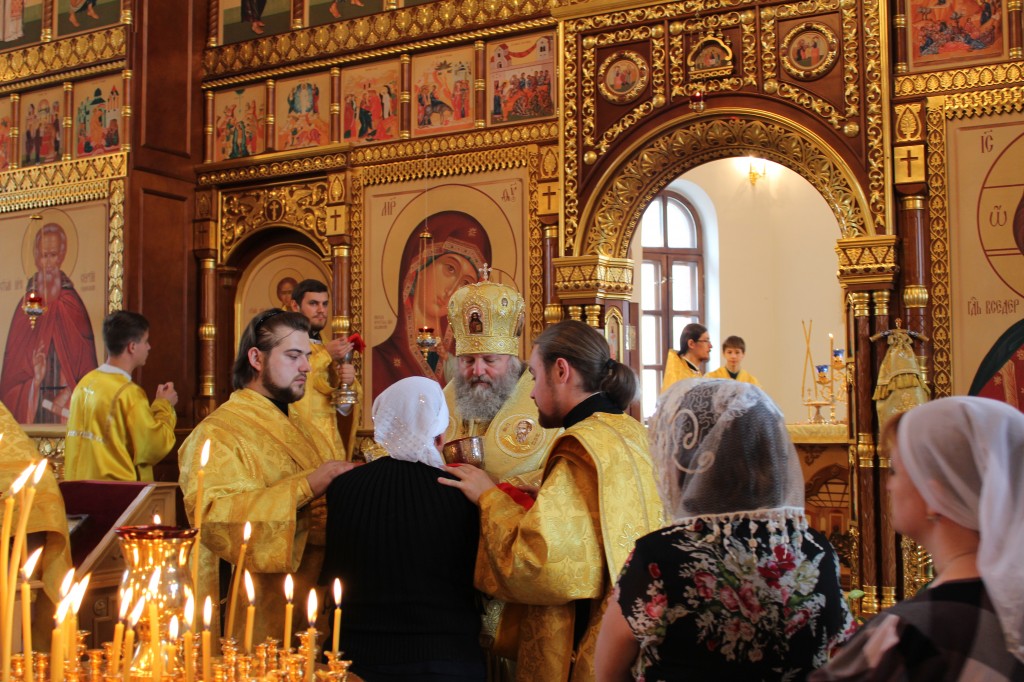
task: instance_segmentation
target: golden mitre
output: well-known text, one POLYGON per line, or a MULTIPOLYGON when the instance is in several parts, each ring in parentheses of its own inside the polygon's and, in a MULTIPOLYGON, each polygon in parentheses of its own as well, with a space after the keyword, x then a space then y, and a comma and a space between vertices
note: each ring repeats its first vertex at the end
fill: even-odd
POLYGON ((483 281, 461 287, 451 296, 448 306, 448 320, 454 335, 457 356, 472 354, 496 354, 519 355, 525 316, 525 303, 523 297, 514 288, 485 279, 489 270, 485 265, 483 281))

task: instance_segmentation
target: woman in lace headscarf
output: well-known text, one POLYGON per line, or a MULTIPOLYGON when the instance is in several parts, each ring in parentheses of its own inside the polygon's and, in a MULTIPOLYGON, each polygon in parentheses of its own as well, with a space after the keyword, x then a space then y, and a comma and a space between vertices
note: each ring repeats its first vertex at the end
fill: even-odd
POLYGON ((804 483, 799 462, 779 409, 759 387, 734 381, 695 379, 676 383, 662 395, 650 427, 651 450, 669 525, 638 540, 608 605, 598 643, 597 680, 802 680, 812 670, 824 664, 832 647, 848 638, 853 622, 840 591, 838 557, 823 535, 808 527, 804 514, 804 483))
POLYGON ((927 403, 892 418, 885 426, 881 439, 892 460, 888 485, 892 502, 891 512, 894 529, 920 543, 932 556, 936 579, 915 596, 876 616, 827 667, 814 675, 815 680, 983 680, 993 682, 1024 679, 1024 568, 1024 545, 1019 541, 1024 520, 1024 414, 1002 402, 979 397, 951 397, 927 403))
POLYGON ((485 682, 484 656, 478 641, 480 625, 473 580, 479 530, 479 511, 459 490, 437 485, 443 463, 440 451, 450 416, 439 383, 424 377, 410 377, 397 382, 383 391, 373 403, 374 439, 390 454, 348 472, 353 481, 329 487, 326 554, 321 582, 329 586, 336 577, 342 579, 344 619, 339 642, 346 658, 354 661, 351 670, 368 682, 408 680, 444 682, 485 682))

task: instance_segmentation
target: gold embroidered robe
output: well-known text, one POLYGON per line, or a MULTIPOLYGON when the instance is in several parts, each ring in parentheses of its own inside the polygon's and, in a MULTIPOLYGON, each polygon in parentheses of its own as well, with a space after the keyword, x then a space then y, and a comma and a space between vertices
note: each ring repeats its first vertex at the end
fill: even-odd
MULTIPOLYGON (((291 572, 295 581, 294 601, 300 614, 310 588, 316 585, 323 559, 324 529, 321 500, 315 503, 306 476, 334 456, 334 449, 317 429, 297 415, 286 417, 269 399, 250 389, 237 390, 195 428, 179 449, 180 481, 188 520, 194 524, 198 474, 202 447, 207 438, 211 440, 210 457, 205 468, 198 593, 200 605, 207 594, 218 600, 218 565, 221 558, 234 565, 238 559, 246 520, 253 526, 245 557, 245 566, 253 575, 257 598, 257 619, 254 629, 254 643, 270 636, 279 639, 283 636, 285 575, 291 572), (314 506, 321 510, 316 520, 314 506)), ((244 630, 246 599, 241 588, 235 615, 234 636, 240 640, 244 630)))
POLYGON ((444 393, 450 416, 449 426, 445 434, 446 442, 473 435, 482 435, 484 440, 484 469, 496 480, 509 482, 515 485, 539 485, 544 457, 550 445, 562 429, 546 429, 540 426, 536 405, 530 397, 534 383, 532 375, 524 371, 511 395, 491 421, 471 423, 460 416, 457 406, 454 381, 447 383, 444 393))
POLYGON ((681 380, 693 378, 700 378, 703 376, 699 370, 694 370, 687 361, 680 356, 676 351, 670 350, 666 358, 663 380, 661 390, 662 394, 674 383, 681 380))
POLYGON ((594 679, 593 661, 595 644, 606 598, 636 539, 663 526, 663 513, 655 482, 645 428, 630 416, 596 413, 567 429, 554 443, 548 457, 536 503, 528 512, 499 490, 490 490, 481 497, 481 542, 477 560, 476 581, 478 589, 502 599, 530 604, 523 622, 517 661, 517 680, 553 682, 568 680, 583 682, 594 679), (575 600, 590 600, 590 618, 572 667, 575 600))
MULTIPOLYGON (((331 404, 331 395, 340 382, 335 363, 320 340, 310 338, 312 352, 305 392, 302 399, 290 405, 290 413, 299 415, 315 426, 333 445, 340 458, 350 460, 355 440, 355 433, 358 422, 356 411, 359 403, 350 407, 351 411, 344 417, 347 428, 346 438, 342 438, 337 422, 338 414, 336 407, 331 404)), ((361 388, 356 382, 353 386, 361 400, 361 388)))
MULTIPOLYGON (((735 380, 741 382, 751 384, 760 387, 760 383, 755 377, 745 370, 741 369, 737 375, 735 380)), ((706 374, 704 378, 715 379, 731 379, 727 367, 723 366, 706 374)))
POLYGON ((176 411, 167 399, 156 399, 151 404, 144 390, 123 373, 99 368, 91 371, 78 382, 72 395, 65 448, 65 480, 154 481, 153 466, 161 461, 173 448, 175 440, 176 411))

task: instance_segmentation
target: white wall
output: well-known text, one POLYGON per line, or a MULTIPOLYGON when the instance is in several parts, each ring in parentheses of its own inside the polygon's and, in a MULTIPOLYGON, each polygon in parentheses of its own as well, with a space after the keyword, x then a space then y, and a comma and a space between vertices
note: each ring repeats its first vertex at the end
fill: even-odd
MULTIPOLYGON (((707 237, 717 241, 719 291, 709 290, 709 302, 719 301, 720 309, 708 311, 714 347, 709 370, 721 365, 720 340, 731 334, 743 337, 748 347, 744 367, 756 376, 766 390, 781 407, 789 422, 807 421, 808 413, 800 398, 806 347, 800 321, 813 321, 811 348, 814 363, 827 362, 830 332, 835 335, 835 348, 847 348, 841 289, 836 276, 837 258, 834 248, 840 233, 835 217, 820 194, 805 179, 781 165, 766 161, 767 176, 751 187, 748 160, 736 158, 709 162, 686 173, 672 186, 686 194, 690 182, 702 189, 713 206, 712 231, 717 223, 717 233, 707 237)), ((714 255, 715 243, 706 243, 706 250, 714 255)), ((809 371, 806 380, 809 388, 812 377, 809 371)), ((714 257, 708 269, 713 275, 714 257)), ((844 407, 839 416, 845 419, 844 407)))

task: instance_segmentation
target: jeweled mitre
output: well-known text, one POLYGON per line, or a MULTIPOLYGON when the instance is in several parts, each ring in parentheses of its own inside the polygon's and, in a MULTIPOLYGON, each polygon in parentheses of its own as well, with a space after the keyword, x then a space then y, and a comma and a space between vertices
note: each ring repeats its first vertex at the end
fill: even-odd
POLYGON ((456 355, 478 354, 496 354, 519 355, 525 316, 525 303, 523 298, 514 288, 487 280, 461 287, 451 296, 448 306, 448 317, 455 339, 456 355))

